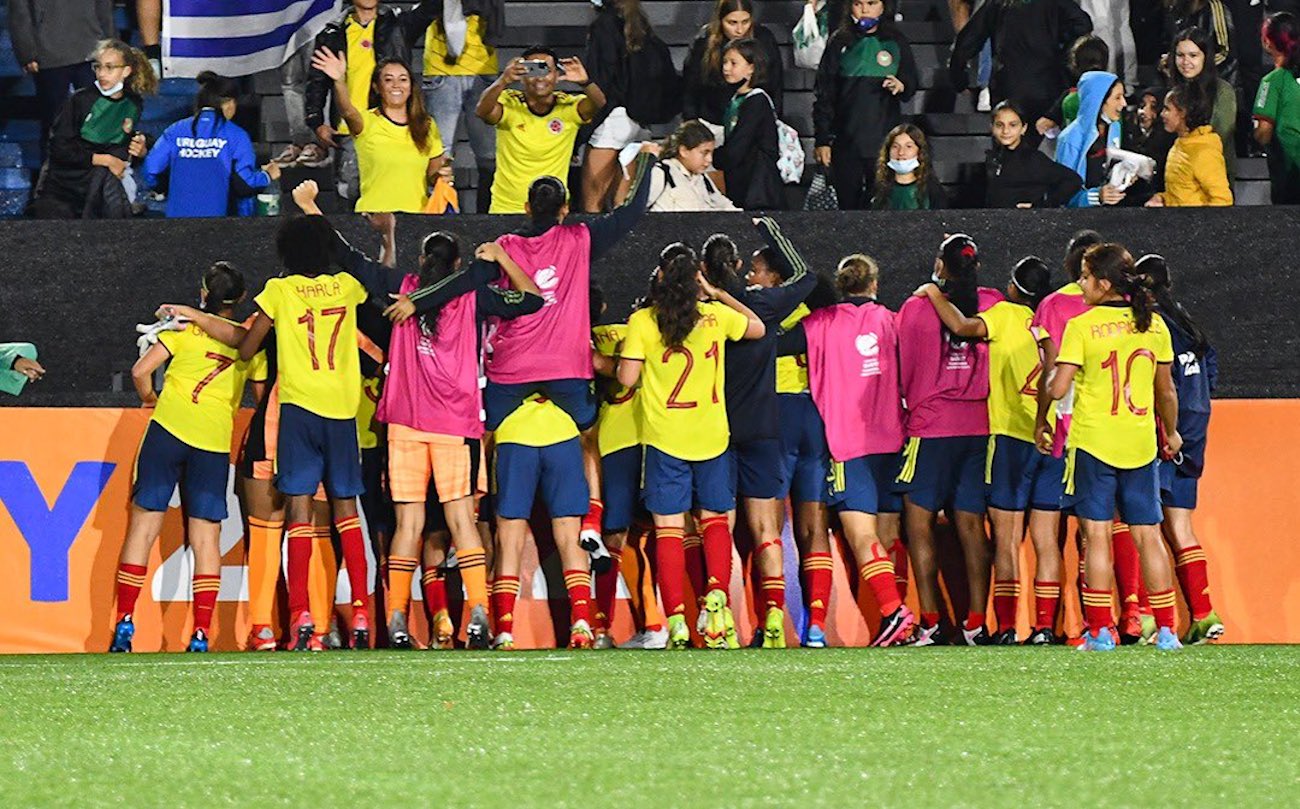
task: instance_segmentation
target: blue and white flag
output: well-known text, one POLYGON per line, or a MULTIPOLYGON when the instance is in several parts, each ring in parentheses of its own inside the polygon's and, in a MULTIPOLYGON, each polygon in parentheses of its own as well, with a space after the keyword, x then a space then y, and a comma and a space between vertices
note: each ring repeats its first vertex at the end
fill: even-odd
POLYGON ((241 76, 278 68, 302 45, 312 40, 340 11, 343 0, 164 0, 162 47, 164 77, 194 77, 206 69, 228 77, 241 76))

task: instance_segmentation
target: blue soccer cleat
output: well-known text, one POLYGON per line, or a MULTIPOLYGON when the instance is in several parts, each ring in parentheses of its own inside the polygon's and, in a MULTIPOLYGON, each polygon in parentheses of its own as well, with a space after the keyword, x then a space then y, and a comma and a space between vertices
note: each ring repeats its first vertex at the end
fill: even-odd
POLYGON ((1102 629, 1095 635, 1085 632, 1083 636, 1083 644, 1078 648, 1082 651, 1105 652, 1114 651, 1116 647, 1114 634, 1108 629, 1102 629))
POLYGON ((206 633, 202 630, 195 631, 187 648, 186 652, 193 652, 204 653, 208 652, 208 638, 206 633))
POLYGON ((1173 651, 1183 649, 1183 644, 1170 627, 1160 627, 1156 639, 1155 645, 1158 650, 1163 651, 1173 651))
POLYGON ((818 649, 827 647, 827 641, 823 628, 815 624, 809 624, 804 641, 802 645, 806 648, 813 648, 818 649))
POLYGON ((113 639, 109 649, 109 653, 132 653, 132 643, 134 632, 134 626, 131 615, 126 615, 116 624, 113 639))

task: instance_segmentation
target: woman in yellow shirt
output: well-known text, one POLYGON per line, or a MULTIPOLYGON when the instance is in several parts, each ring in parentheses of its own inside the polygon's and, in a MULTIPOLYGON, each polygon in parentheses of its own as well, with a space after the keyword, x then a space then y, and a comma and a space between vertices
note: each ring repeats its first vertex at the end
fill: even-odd
POLYGON ((421 94, 413 91, 414 83, 410 67, 403 61, 391 58, 382 60, 376 65, 371 84, 372 98, 378 97, 379 105, 364 112, 357 109, 350 100, 346 84, 346 56, 324 47, 317 50, 312 60, 313 67, 328 75, 334 82, 333 98, 356 141, 361 193, 355 207, 356 212, 389 212, 422 213, 429 195, 428 189, 440 172, 446 175, 450 172, 450 162, 445 155, 436 125, 425 109, 421 94))
POLYGON ((1167 93, 1161 116, 1166 131, 1178 137, 1169 152, 1165 172, 1165 192, 1153 197, 1147 204, 1154 207, 1209 206, 1232 206, 1233 198, 1223 155, 1223 144, 1210 125, 1211 102, 1196 85, 1180 85, 1167 93))

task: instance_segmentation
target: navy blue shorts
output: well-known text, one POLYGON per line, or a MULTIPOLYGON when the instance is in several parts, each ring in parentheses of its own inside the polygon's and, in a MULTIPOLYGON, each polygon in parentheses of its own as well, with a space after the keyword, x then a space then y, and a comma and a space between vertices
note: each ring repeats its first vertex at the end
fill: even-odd
POLYGON ((140 446, 134 472, 132 499, 137 506, 148 511, 167 512, 174 491, 180 484, 182 501, 187 516, 219 523, 227 517, 227 489, 230 467, 229 454, 197 449, 180 440, 155 421, 150 421, 140 446))
POLYGON ((1042 511, 1059 511, 1064 493, 1064 459, 1041 454, 1033 444, 1010 436, 997 435, 990 437, 985 480, 989 487, 988 494, 988 507, 1006 511, 1024 511, 1030 508, 1042 511))
POLYGON ((827 502, 826 469, 830 460, 825 435, 824 423, 810 395, 806 394, 779 394, 783 458, 784 486, 778 498, 790 497, 794 502, 827 502))
POLYGON ((602 530, 607 533, 626 531, 641 508, 640 501, 640 481, 642 462, 642 449, 636 444, 601 457, 602 496, 604 508, 602 522, 602 530))
POLYGON ((1197 508, 1198 496, 1199 478, 1183 474, 1175 463, 1164 461, 1158 461, 1158 468, 1162 506, 1173 508, 1193 509, 1197 508))
POLYGON ((355 419, 328 419, 292 404, 281 404, 279 425, 275 485, 280 492, 288 496, 314 495, 323 482, 328 497, 338 499, 355 497, 365 492, 355 419))
POLYGON ((596 423, 598 412, 598 402, 591 379, 563 379, 514 384, 500 384, 489 381, 484 390, 484 406, 486 413, 486 430, 493 431, 531 395, 540 394, 553 402, 571 417, 580 431, 585 431, 596 423))
POLYGON ((902 498, 894 490, 895 481, 899 471, 900 457, 898 453, 885 453, 857 457, 843 462, 831 462, 828 484, 830 506, 838 511, 860 512, 865 514, 898 513, 902 511, 902 498))
POLYGON ((727 454, 730 466, 730 484, 735 495, 742 498, 771 499, 782 497, 788 486, 785 479, 785 469, 781 439, 758 439, 741 443, 733 443, 727 454))
POLYGON ((1097 459, 1083 450, 1073 449, 1068 451, 1065 505, 1072 507, 1076 517, 1098 521, 1111 521, 1117 510, 1121 520, 1131 525, 1158 525, 1163 518, 1156 460, 1136 469, 1118 469, 1097 459))
POLYGON ((583 459, 580 438, 574 438, 544 447, 534 447, 517 444, 500 444, 496 446, 493 473, 496 515, 504 519, 530 519, 535 498, 540 488, 544 504, 551 519, 586 516, 589 505, 589 490, 583 472, 583 459))
POLYGON ((724 514, 735 507, 735 498, 730 487, 731 463, 726 453, 705 461, 685 461, 671 456, 651 446, 646 446, 644 452, 642 479, 642 496, 646 507, 652 514, 663 515, 682 514, 697 508, 724 514))
POLYGON ((986 506, 985 468, 988 448, 988 436, 981 435, 937 438, 909 438, 904 447, 902 465, 895 491, 905 494, 912 503, 931 512, 936 512, 950 505, 958 511, 977 514, 985 513, 986 506))

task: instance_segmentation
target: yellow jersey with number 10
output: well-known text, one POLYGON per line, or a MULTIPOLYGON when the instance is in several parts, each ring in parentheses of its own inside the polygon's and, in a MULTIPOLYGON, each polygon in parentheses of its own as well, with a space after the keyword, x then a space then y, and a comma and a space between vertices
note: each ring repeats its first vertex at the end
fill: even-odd
POLYGON ((1076 365, 1074 412, 1067 443, 1069 449, 1082 449, 1106 464, 1121 469, 1136 469, 1154 460, 1157 452, 1154 382, 1158 364, 1173 363, 1173 351, 1169 330, 1160 315, 1153 313, 1151 327, 1145 332, 1138 332, 1130 306, 1101 305, 1074 317, 1066 325, 1057 363, 1076 365))
POLYGON ((227 453, 232 449, 234 415, 240 403, 250 366, 257 365, 265 379, 265 360, 261 353, 248 362, 240 362, 237 348, 229 347, 211 337, 193 323, 181 331, 160 332, 159 342, 172 355, 152 419, 181 441, 200 450, 227 453))
POLYGON ((984 321, 988 333, 990 369, 990 391, 988 407, 991 434, 1008 436, 1032 443, 1037 409, 1037 388, 1041 365, 1038 345, 1031 328, 1034 312, 1028 306, 1002 300, 975 316, 984 321))
MULTIPOLYGON (((778 393, 805 393, 810 391, 806 353, 793 356, 779 356, 776 361, 776 389, 778 393)), ((791 329, 809 315, 812 311, 802 302, 780 325, 780 330, 784 332, 791 329)))
MULTIPOLYGON (((598 445, 600 454, 604 456, 639 444, 641 440, 638 388, 628 389, 615 382, 611 383, 608 396, 601 401, 598 419, 598 445)), ((593 342, 597 351, 607 357, 619 357, 629 326, 621 324, 597 326, 593 328, 593 342)))

